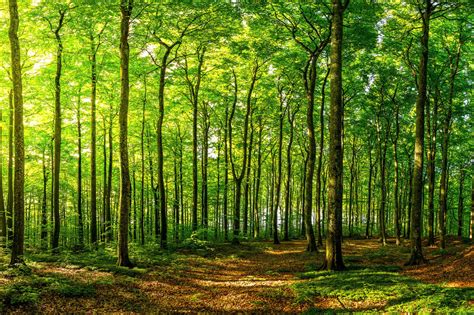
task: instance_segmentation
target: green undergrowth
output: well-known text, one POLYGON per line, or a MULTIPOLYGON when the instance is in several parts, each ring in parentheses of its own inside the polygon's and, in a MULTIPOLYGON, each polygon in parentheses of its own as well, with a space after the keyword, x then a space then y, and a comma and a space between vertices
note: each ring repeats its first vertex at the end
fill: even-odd
POLYGON ((369 269, 353 268, 343 272, 313 271, 300 274, 299 278, 307 279, 292 286, 298 303, 311 302, 317 297, 328 298, 336 298, 339 302, 342 309, 353 310, 381 310, 393 312, 429 312, 433 311, 440 312, 474 312, 473 306, 468 303, 474 299, 474 288, 448 288, 441 285, 428 284, 395 272, 399 270, 399 266, 377 266, 369 269))
POLYGON ((61 275, 53 274, 38 275, 34 274, 28 274, 20 275, 18 269, 14 270, 10 271, 3 275, 11 280, 0 288, 0 310, 8 306, 16 307, 21 305, 35 308, 42 297, 49 295, 59 296, 64 298, 93 297, 96 295, 96 284, 91 282, 75 280, 61 275), (13 277, 11 273, 15 274, 13 277))

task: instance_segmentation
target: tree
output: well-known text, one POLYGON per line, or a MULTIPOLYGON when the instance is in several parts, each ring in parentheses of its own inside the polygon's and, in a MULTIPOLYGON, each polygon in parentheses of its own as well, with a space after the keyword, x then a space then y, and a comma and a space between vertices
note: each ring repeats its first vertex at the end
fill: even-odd
POLYGON ((429 49, 428 45, 429 41, 429 28, 430 18, 433 9, 431 0, 425 0, 425 6, 420 5, 418 9, 421 15, 422 22, 421 55, 418 72, 418 77, 417 88, 418 92, 416 102, 416 119, 415 142, 415 153, 413 167, 413 195, 412 200, 410 237, 411 241, 411 255, 409 260, 405 265, 416 265, 426 262, 423 256, 421 239, 422 235, 421 226, 422 204, 423 176, 423 157, 424 135, 424 127, 425 121, 424 116, 424 111, 426 102, 427 86, 427 75, 428 55, 429 49))
POLYGON ((54 217, 54 226, 51 247, 56 254, 59 250, 59 240, 61 223, 60 220, 60 196, 59 192, 60 186, 61 147, 61 135, 62 129, 61 124, 62 120, 61 105, 61 86, 62 64, 63 45, 60 32, 64 24, 64 20, 67 10, 67 9, 62 8, 58 10, 59 17, 57 25, 54 27, 50 19, 47 19, 51 31, 54 35, 57 43, 56 62, 55 89, 54 135, 54 147, 53 170, 53 193, 52 198, 53 202, 52 205, 54 217))
POLYGON ((329 176, 328 199, 328 225, 326 243, 326 255, 323 269, 338 271, 345 269, 342 254, 342 203, 343 185, 342 181, 343 159, 341 139, 343 107, 342 100, 342 60, 343 18, 344 12, 349 4, 349 0, 347 0, 343 3, 339 0, 333 0, 332 3, 331 44, 330 65, 330 106, 329 129, 330 140, 329 147, 329 176))
POLYGON ((118 259, 117 263, 119 266, 134 267, 129 258, 128 247, 128 236, 129 214, 131 199, 131 189, 129 169, 128 140, 128 126, 129 86, 129 56, 130 50, 128 41, 129 37, 130 20, 133 6, 133 0, 121 0, 120 10, 121 14, 120 54, 121 84, 119 120, 120 132, 120 169, 121 173, 119 227, 118 259))
POLYGON ((9 0, 10 25, 9 32, 9 36, 11 52, 11 69, 13 85, 14 120, 15 144, 15 162, 14 185, 14 223, 13 240, 10 266, 15 266, 24 263, 23 259, 24 249, 24 176, 25 172, 24 149, 23 105, 23 92, 21 66, 20 51, 20 45, 18 37, 19 18, 17 0, 9 0))
POLYGON ((446 231, 447 200, 447 195, 448 185, 447 181, 448 163, 448 151, 450 131, 452 119, 452 109, 455 90, 455 79, 459 70, 459 63, 463 41, 461 37, 461 31, 459 37, 459 42, 454 52, 451 51, 447 48, 450 69, 449 84, 449 93, 443 128, 442 157, 440 185, 440 199, 439 214, 440 248, 444 249, 446 245, 446 239, 445 241, 446 231))

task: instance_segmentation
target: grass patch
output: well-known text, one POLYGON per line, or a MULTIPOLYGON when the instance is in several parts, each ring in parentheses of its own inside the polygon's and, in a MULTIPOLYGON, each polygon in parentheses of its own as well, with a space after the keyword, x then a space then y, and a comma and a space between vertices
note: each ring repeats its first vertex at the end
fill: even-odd
POLYGON ((385 311, 401 311, 416 312, 425 311, 448 312, 458 311, 463 312, 474 311, 473 307, 467 302, 474 299, 474 289, 447 288, 437 285, 423 283, 415 279, 401 275, 390 270, 390 266, 382 268, 374 269, 358 269, 341 272, 331 272, 323 271, 302 273, 300 278, 309 280, 291 286, 295 292, 297 302, 309 302, 315 297, 337 298, 345 302, 346 307, 350 309, 351 302, 358 302, 363 301, 369 305, 382 306, 385 311))

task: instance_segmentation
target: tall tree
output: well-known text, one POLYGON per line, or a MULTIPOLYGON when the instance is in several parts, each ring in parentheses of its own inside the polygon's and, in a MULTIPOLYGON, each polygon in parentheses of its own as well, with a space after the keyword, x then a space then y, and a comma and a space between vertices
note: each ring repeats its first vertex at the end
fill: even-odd
POLYGON ((10 25, 9 30, 9 36, 11 52, 11 69, 13 85, 14 116, 15 154, 14 191, 14 223, 13 240, 10 266, 15 266, 23 263, 24 245, 24 178, 25 172, 24 149, 23 105, 23 93, 20 52, 20 45, 18 37, 19 19, 17 0, 9 0, 10 25))
POLYGON ((130 51, 128 42, 129 38, 130 21, 133 5, 133 0, 121 0, 120 10, 121 14, 120 58, 121 80, 120 108, 119 115, 120 137, 120 169, 121 173, 119 227, 118 243, 118 259, 117 263, 119 266, 134 267, 129 258, 128 247, 128 238, 129 216, 131 197, 131 187, 129 169, 128 140, 128 126, 129 88, 129 55, 130 51))
POLYGON ((0 247, 6 245, 7 229, 7 225, 5 207, 3 191, 3 149, 2 151, 3 145, 3 112, 4 111, 0 110, 0 247))
POLYGON ((421 217, 422 213, 423 169, 424 124, 425 124, 424 112, 425 108, 427 91, 427 71, 429 47, 429 33, 430 19, 433 9, 431 0, 425 0, 423 5, 419 4, 418 9, 421 15, 422 24, 421 55, 418 72, 416 108, 415 152, 413 168, 413 179, 411 219, 410 237, 411 241, 411 255, 407 265, 417 265, 425 262, 422 250, 421 217))
POLYGON ((448 155, 449 139, 452 120, 452 114, 453 100, 455 92, 455 79, 459 70, 459 63, 463 41, 461 37, 462 32, 459 33, 459 42, 456 47, 455 51, 451 51, 448 47, 447 49, 450 69, 449 82, 449 93, 445 110, 445 117, 443 127, 442 156, 441 173, 440 182, 439 213, 438 217, 439 221, 440 239, 440 248, 444 249, 446 245, 446 226, 448 182, 448 155))
POLYGON ((92 26, 89 33, 90 49, 90 54, 89 56, 91 65, 91 144, 91 153, 90 170, 91 174, 90 181, 91 185, 90 190, 90 212, 91 224, 90 228, 91 238, 91 243, 95 246, 97 242, 97 167, 96 162, 97 148, 96 144, 97 140, 96 121, 96 109, 97 87, 97 54, 101 44, 101 36, 107 24, 106 22, 98 35, 95 35, 93 27, 92 26))
POLYGON ((342 224, 343 170, 343 158, 341 141, 343 108, 342 97, 342 62, 343 28, 343 20, 344 12, 349 4, 349 0, 345 0, 343 4, 340 0, 332 0, 331 46, 330 61, 330 100, 329 135, 330 135, 329 146, 329 176, 328 199, 328 225, 326 243, 326 255, 324 265, 324 269, 337 271, 345 269, 342 254, 342 224))
POLYGON ((52 240, 52 246, 53 252, 57 253, 59 250, 59 240, 61 223, 60 220, 60 177, 61 155, 61 143, 62 129, 61 125, 62 121, 61 102, 61 82, 63 55, 63 44, 60 31, 64 25, 64 21, 67 9, 60 8, 58 12, 59 15, 57 24, 55 28, 50 19, 47 19, 51 31, 54 35, 57 43, 56 60, 55 91, 55 101, 54 124, 54 146, 53 169, 53 191, 52 195, 53 203, 52 205, 54 221, 54 226, 52 240))

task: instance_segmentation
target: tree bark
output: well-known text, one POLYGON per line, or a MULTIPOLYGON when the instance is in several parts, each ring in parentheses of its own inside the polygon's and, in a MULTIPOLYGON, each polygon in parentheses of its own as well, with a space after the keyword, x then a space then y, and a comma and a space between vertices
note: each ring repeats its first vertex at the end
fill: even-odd
POLYGON ((5 208, 3 189, 3 132, 3 112, 0 108, 0 247, 6 246, 7 228, 7 224, 5 208))
POLYGON ((60 183, 61 137, 61 123, 62 119, 61 106, 61 86, 62 64, 62 58, 63 46, 60 32, 64 23, 64 18, 67 11, 61 10, 59 12, 59 20, 56 28, 54 30, 51 25, 51 29, 55 36, 57 43, 56 69, 55 82, 55 102, 54 131, 54 151, 53 174, 53 203, 54 225, 52 241, 52 247, 53 253, 57 253, 59 250, 59 244, 60 228, 61 224, 60 219, 60 200, 59 187, 60 183))
POLYGON ((462 42, 460 42, 457 48, 457 52, 453 55, 448 50, 450 66, 449 93, 448 102, 445 117, 443 128, 442 157, 440 187, 440 195, 439 200, 440 204, 438 217, 439 221, 440 239, 440 248, 444 249, 446 245, 446 224, 447 208, 448 178, 448 156, 449 140, 451 124, 453 101, 455 85, 455 78, 458 72, 459 62, 461 51, 462 42))
POLYGON ((10 25, 9 28, 9 37, 11 52, 11 69, 13 85, 14 116, 15 152, 15 161, 13 206, 15 219, 14 223, 13 240, 10 266, 15 266, 24 263, 23 257, 24 249, 24 139, 23 114, 22 73, 21 75, 20 46, 18 36, 19 18, 17 0, 9 0, 10 25))
POLYGON ((461 168, 460 173, 459 189, 458 200, 458 228, 457 233, 458 237, 462 237, 463 221, 464 200, 463 195, 464 186, 465 170, 464 168, 461 168))
POLYGON ((128 118, 129 96, 129 46, 128 42, 130 21, 133 4, 133 0, 121 0, 120 11, 121 9, 121 26, 120 49, 121 88, 119 117, 120 135, 120 163, 121 181, 120 192, 119 233, 118 238, 119 242, 118 247, 118 259, 117 263, 119 266, 134 267, 129 258, 128 247, 128 238, 129 218, 131 191, 131 187, 129 169, 128 140, 128 118))
POLYGON ((434 201, 435 179, 436 175, 435 173, 436 151, 437 122, 438 107, 439 97, 440 92, 438 86, 435 87, 434 104, 432 118, 431 117, 430 108, 430 104, 429 100, 426 102, 427 106, 427 125, 429 137, 428 149, 427 158, 427 163, 428 191, 428 245, 432 246, 435 243, 434 238, 434 201))
POLYGON ((13 128, 14 115, 13 100, 13 88, 9 92, 9 117, 8 140, 8 174, 7 183, 8 187, 7 196, 6 220, 7 230, 7 247, 11 247, 11 243, 13 239, 13 180, 13 166, 14 152, 13 143, 14 139, 13 128))
POLYGON ((420 61, 418 75, 418 92, 416 102, 416 117, 415 140, 415 152, 413 170, 413 179, 411 219, 410 235, 411 243, 411 255, 409 260, 405 265, 416 265, 426 262, 422 250, 422 232, 421 227, 423 184, 423 157, 424 135, 424 122, 425 124, 424 112, 426 101, 427 79, 428 54, 429 50, 428 44, 429 40, 429 25, 432 8, 431 0, 425 0, 425 7, 419 11, 422 12, 422 32, 421 47, 422 51, 420 61))
POLYGON ((77 111, 77 121, 78 143, 78 158, 77 181, 77 200, 78 222, 78 245, 81 249, 84 245, 84 228, 83 223, 82 188, 82 128, 81 124, 80 103, 80 92, 78 96, 77 111))
POLYGON ((328 199, 328 227, 326 243, 326 254, 324 266, 326 270, 341 270, 345 269, 342 254, 342 203, 343 185, 342 180, 343 164, 343 160, 341 140, 343 107, 342 98, 342 52, 343 30, 343 16, 345 8, 350 4, 348 0, 343 5, 340 0, 332 0, 333 15, 331 29, 331 48, 330 57, 331 61, 330 84, 331 97, 329 131, 330 136, 329 157, 329 176, 328 199))
POLYGON ((321 192, 322 188, 321 183, 321 177, 323 156, 324 142, 324 118, 325 96, 325 90, 327 82, 330 72, 330 67, 328 66, 323 82, 321 90, 321 103, 319 119, 320 125, 320 134, 318 155, 317 159, 316 180, 316 197, 315 195, 316 202, 316 206, 318 226, 317 241, 319 246, 322 246, 322 229, 321 218, 322 214, 321 201, 321 192))

